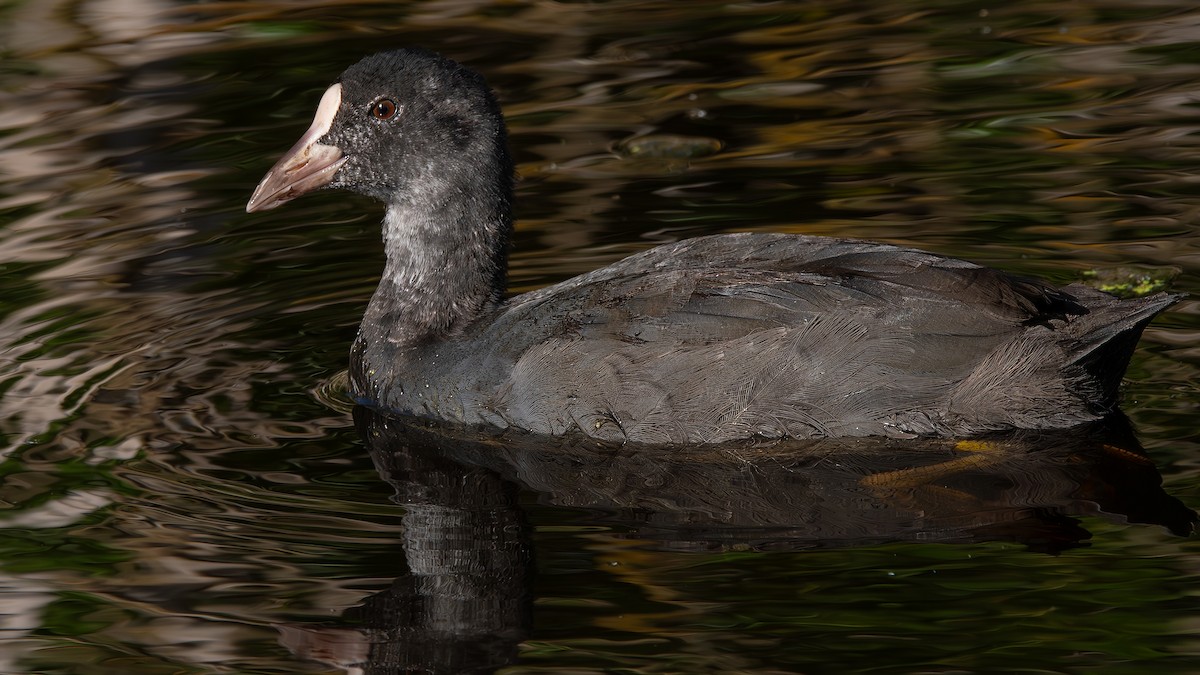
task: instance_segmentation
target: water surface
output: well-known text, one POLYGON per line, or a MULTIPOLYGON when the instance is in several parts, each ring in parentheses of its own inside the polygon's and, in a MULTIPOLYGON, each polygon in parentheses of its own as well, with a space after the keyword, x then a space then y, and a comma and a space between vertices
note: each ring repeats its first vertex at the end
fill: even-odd
POLYGON ((1187 2, 469 2, 172 2, 165 0, 14 1, 0 6, 0 599, 0 673, 60 673, 491 672, 781 673, 786 672, 1195 672, 1200 666, 1199 548, 1187 533, 1200 497, 1196 420, 1200 325, 1195 300, 1181 302, 1149 328, 1130 370, 1124 405, 1132 424, 982 445, 797 447, 656 456, 584 447, 550 448, 526 438, 474 445, 348 410, 336 395, 338 375, 381 264, 377 204, 345 194, 314 195, 281 210, 247 216, 243 205, 262 174, 307 126, 322 91, 346 65, 373 51, 407 44, 434 48, 485 72, 507 109, 520 176, 512 289, 535 289, 661 242, 707 233, 752 230, 854 236, 908 244, 1066 283, 1092 272, 1172 277, 1176 291, 1197 291, 1200 14, 1187 2))

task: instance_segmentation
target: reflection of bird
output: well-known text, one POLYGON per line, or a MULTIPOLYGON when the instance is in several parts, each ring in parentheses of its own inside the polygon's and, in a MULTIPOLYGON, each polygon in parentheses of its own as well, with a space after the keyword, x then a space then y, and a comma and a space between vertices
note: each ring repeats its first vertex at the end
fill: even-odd
POLYGON ((1068 427, 1114 410, 1118 384, 1145 323, 1175 299, 1165 294, 1124 301, 1081 286, 1055 287, 934 254, 875 243, 789 235, 739 234, 703 237, 656 248, 548 288, 503 301, 507 243, 511 230, 512 168, 500 109, 479 75, 445 58, 416 49, 374 55, 351 67, 324 93, 311 128, 263 179, 246 209, 263 211, 319 187, 343 187, 387 202, 384 235, 388 262, 353 349, 351 375, 359 399, 390 410, 446 420, 562 434, 575 430, 604 439, 653 443, 716 442, 759 436, 966 435, 1000 429, 1068 427))
POLYGON ((536 494, 539 504, 578 509, 634 538, 673 548, 751 547, 780 549, 853 546, 890 541, 958 542, 1002 540, 1020 542, 1040 551, 1062 551, 1092 536, 1075 517, 1100 515, 1124 522, 1158 524, 1183 537, 1193 532, 1197 514, 1163 490, 1161 476, 1121 414, 1068 430, 1010 432, 979 440, 860 438, 787 440, 737 445, 631 449, 583 438, 547 444, 545 437, 511 431, 499 438, 482 430, 470 434, 449 425, 395 419, 357 408, 354 417, 382 476, 397 488, 397 500, 404 504, 466 491, 477 504, 499 504, 483 477, 493 473, 536 494), (414 474, 412 467, 437 467, 437 473, 414 474), (456 464, 461 478, 448 479, 456 464))
POLYGON ((527 637, 532 619, 533 552, 530 527, 518 505, 518 488, 491 471, 463 466, 438 454, 436 446, 420 446, 421 437, 409 438, 406 426, 359 408, 355 412, 358 429, 383 479, 395 489, 394 501, 403 507, 402 549, 395 557, 397 577, 387 588, 368 597, 332 625, 305 624, 280 625, 281 642, 296 654, 358 673, 490 673, 517 660, 518 645, 527 637))

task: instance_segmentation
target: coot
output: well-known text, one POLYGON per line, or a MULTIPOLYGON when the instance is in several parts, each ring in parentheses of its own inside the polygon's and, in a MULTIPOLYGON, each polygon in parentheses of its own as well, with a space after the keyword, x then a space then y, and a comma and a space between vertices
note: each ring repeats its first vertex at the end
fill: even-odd
POLYGON ((350 373, 355 396, 364 403, 396 413, 552 435, 579 433, 613 441, 661 444, 716 443, 757 437, 964 436, 1012 428, 1063 428, 1100 418, 1116 408, 1118 386, 1144 326, 1178 297, 1162 294, 1126 301, 1076 284, 1062 288, 922 251, 866 241, 779 234, 729 234, 700 237, 653 248, 601 269, 534 292, 505 299, 507 248, 512 229, 513 172, 501 110, 480 74, 427 50, 404 49, 371 56, 352 66, 323 95, 311 127, 266 175, 247 205, 247 211, 267 210, 317 188, 344 188, 383 200, 386 265, 352 349, 350 373))

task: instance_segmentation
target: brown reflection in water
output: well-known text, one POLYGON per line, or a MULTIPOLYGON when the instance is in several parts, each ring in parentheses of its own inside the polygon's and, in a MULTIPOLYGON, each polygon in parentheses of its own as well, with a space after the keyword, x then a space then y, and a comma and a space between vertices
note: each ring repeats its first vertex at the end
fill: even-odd
MULTIPOLYGON (((167 60, 201 54, 233 36, 196 30, 177 2, 132 0, 123 2, 21 3, 9 9, 1 33, 12 58, 31 72, 6 75, 0 99, 0 124, 7 133, 0 139, 0 209, 11 215, 0 232, 0 253, 15 284, 8 296, 15 306, 0 319, 0 350, 6 357, 0 414, 10 449, 19 448, 68 419, 56 432, 55 448, 32 459, 50 463, 97 452, 92 460, 112 459, 111 444, 96 439, 114 439, 126 460, 144 449, 159 451, 181 444, 229 446, 229 436, 259 436, 265 443, 298 435, 254 410, 250 381, 288 376, 275 356, 247 356, 278 344, 242 342, 236 335, 252 327, 267 301, 250 299, 236 288, 198 290, 198 283, 230 275, 205 240, 233 208, 197 184, 229 171, 229 167, 184 159, 178 148, 225 132, 192 100, 206 87, 202 78, 176 71, 167 60)), ((307 436, 320 437, 330 422, 318 418, 307 436)))

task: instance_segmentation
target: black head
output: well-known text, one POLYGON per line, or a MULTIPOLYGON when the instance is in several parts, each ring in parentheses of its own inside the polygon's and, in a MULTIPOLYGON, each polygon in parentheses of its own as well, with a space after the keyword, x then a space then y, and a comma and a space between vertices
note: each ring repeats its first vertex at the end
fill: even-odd
POLYGON ((324 94, 312 126, 299 142, 269 171, 246 206, 248 211, 267 210, 312 190, 327 187, 342 187, 388 202, 402 202, 463 181, 510 186, 512 169, 506 146, 506 135, 501 111, 481 75, 435 53, 417 49, 403 49, 369 56, 346 70, 324 94))

